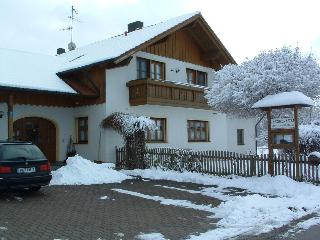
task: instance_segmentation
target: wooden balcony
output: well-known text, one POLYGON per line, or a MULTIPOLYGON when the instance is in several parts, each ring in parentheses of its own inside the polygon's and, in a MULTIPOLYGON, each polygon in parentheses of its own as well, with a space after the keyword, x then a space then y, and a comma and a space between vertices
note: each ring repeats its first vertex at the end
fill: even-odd
POLYGON ((129 100, 131 106, 146 105, 144 104, 158 105, 180 107, 192 108, 205 109, 210 109, 204 96, 204 88, 194 86, 185 84, 174 83, 174 82, 145 79, 143 80, 133 80, 127 83, 127 85, 129 88, 129 100))

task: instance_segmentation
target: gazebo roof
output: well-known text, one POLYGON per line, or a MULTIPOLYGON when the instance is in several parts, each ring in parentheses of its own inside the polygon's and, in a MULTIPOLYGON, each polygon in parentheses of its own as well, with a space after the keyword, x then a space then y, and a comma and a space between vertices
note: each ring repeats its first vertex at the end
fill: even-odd
POLYGON ((302 93, 298 91, 293 91, 289 92, 282 92, 277 94, 271 95, 269 95, 260 100, 253 105, 252 108, 263 108, 282 107, 287 107, 294 106, 307 107, 314 106, 314 102, 313 100, 302 93))

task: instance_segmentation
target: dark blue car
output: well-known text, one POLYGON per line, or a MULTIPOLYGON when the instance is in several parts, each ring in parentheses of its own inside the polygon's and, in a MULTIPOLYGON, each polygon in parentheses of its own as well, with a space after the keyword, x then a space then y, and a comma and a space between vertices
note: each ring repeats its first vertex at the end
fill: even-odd
POLYGON ((51 168, 48 160, 45 156, 37 146, 31 143, 21 142, 0 142, 0 189, 6 189, 10 188, 21 189, 28 189, 32 191, 38 191, 41 187, 49 184, 52 177, 51 174, 51 168))

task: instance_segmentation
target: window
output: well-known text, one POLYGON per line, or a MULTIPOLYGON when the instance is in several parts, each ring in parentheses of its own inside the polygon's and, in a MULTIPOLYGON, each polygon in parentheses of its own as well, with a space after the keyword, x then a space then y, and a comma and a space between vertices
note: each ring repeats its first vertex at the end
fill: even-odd
POLYGON ((189 120, 188 121, 188 141, 191 142, 208 142, 209 140, 209 128, 208 123, 207 121, 189 120))
POLYGON ((273 144, 293 144, 293 135, 291 134, 286 134, 278 133, 273 136, 273 144))
POLYGON ((140 58, 138 58, 137 61, 137 71, 138 75, 137 78, 140 79, 146 79, 148 76, 148 60, 140 58))
POLYGON ((81 117, 76 119, 77 131, 77 143, 88 143, 88 117, 81 117))
POLYGON ((165 70, 164 63, 151 60, 142 58, 137 58, 137 79, 145 79, 164 80, 165 76, 165 70))
POLYGON ((237 145, 244 145, 244 129, 237 129, 237 145))
POLYGON ((207 74, 206 72, 198 71, 191 69, 186 69, 187 77, 187 82, 193 84, 204 86, 207 86, 207 74))
POLYGON ((146 138, 148 142, 165 142, 166 140, 166 119, 164 118, 151 118, 155 123, 156 126, 155 130, 151 131, 149 131, 145 134, 147 134, 146 138))

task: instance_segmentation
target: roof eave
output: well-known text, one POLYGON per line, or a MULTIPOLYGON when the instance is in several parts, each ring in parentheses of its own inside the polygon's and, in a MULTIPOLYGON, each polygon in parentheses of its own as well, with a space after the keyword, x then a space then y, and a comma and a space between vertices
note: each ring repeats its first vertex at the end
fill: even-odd
POLYGON ((4 86, 0 86, 0 90, 10 91, 23 92, 41 93, 48 93, 52 94, 61 95, 75 96, 79 95, 78 93, 64 92, 50 90, 38 89, 24 88, 14 87, 4 86))
POLYGON ((81 70, 92 67, 97 65, 110 63, 115 61, 118 58, 112 58, 108 59, 96 62, 89 64, 83 65, 83 66, 70 69, 62 71, 57 72, 56 75, 59 77, 65 74, 81 70))

